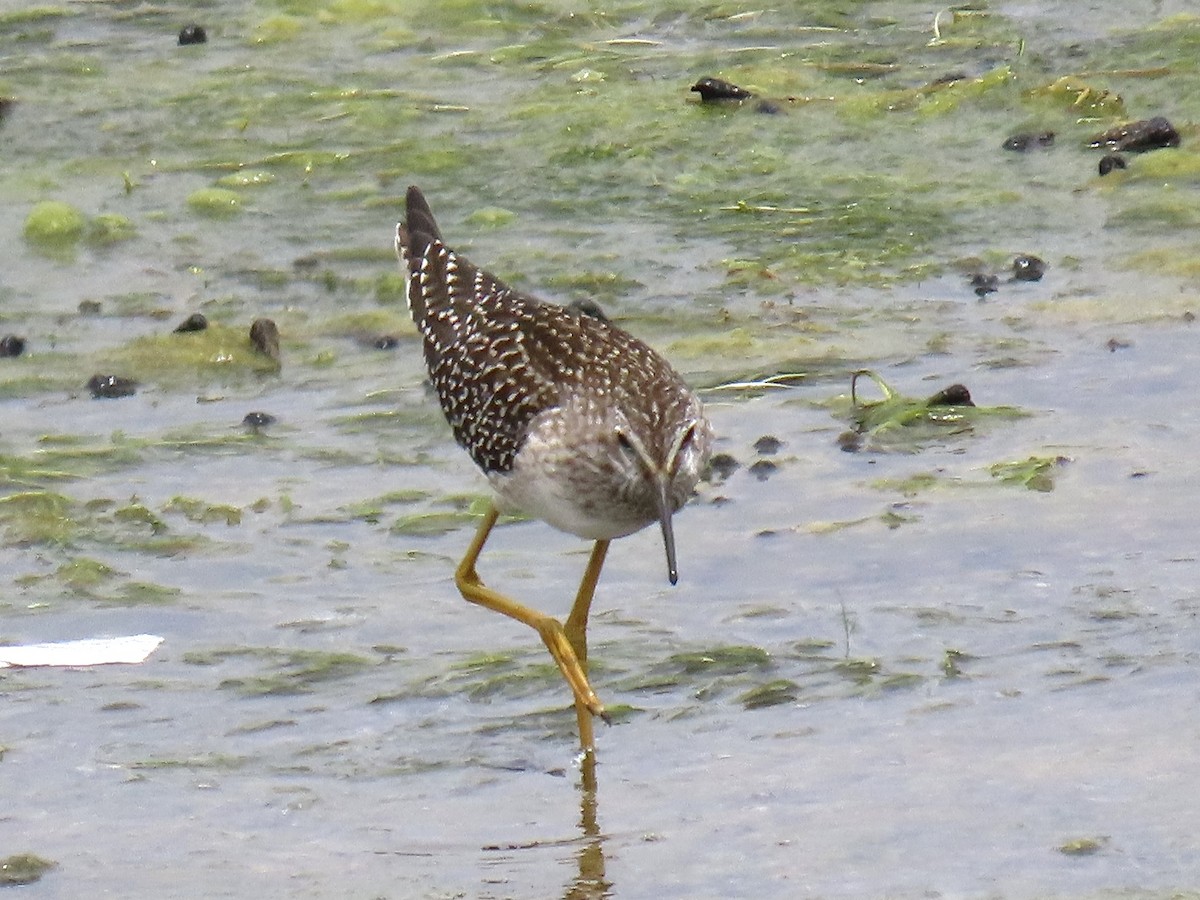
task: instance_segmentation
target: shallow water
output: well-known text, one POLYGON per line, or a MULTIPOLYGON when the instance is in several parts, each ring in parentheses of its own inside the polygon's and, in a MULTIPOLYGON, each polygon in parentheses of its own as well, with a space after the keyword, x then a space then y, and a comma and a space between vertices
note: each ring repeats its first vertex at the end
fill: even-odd
MULTIPOLYGON (((151 631, 167 640, 143 666, 0 673, 0 847, 56 861, 29 896, 384 897, 1172 897, 1200 895, 1196 666, 1195 357, 1197 20, 1180 4, 1005 5, 952 17, 911 3, 799 4, 784 12, 674 3, 610 5, 287 1, 274 4, 75 4, 0 15, 0 95, 17 98, 0 130, 0 224, 8 251, 0 278, 0 333, 25 336, 29 352, 0 362, 0 639, 18 643, 151 631), (666 352, 703 392, 724 451, 741 467, 706 485, 677 521, 681 584, 670 588, 652 531, 614 544, 593 610, 593 682, 617 720, 600 731, 596 785, 579 772, 566 691, 531 633, 459 600, 451 581, 486 487, 440 421, 395 284, 390 235, 410 182, 423 186, 450 242, 517 285, 564 301, 587 295, 666 352), (982 417, 970 429, 879 435, 860 453, 841 452, 835 399, 864 366, 915 398, 962 381, 982 407, 1015 406, 1022 417, 982 417), (1130 169, 1100 180, 1085 139, 1122 118, 1167 115, 1182 132, 1182 147, 1129 157, 1130 169), (33 204, 49 198, 128 219, 134 236, 40 245, 21 237, 33 204), (785 100, 781 115, 698 107, 687 86, 715 74, 785 100), (1018 252, 1045 258, 1047 277, 975 298, 967 274, 1005 271, 1018 252), (258 316, 276 319, 284 342, 280 370, 253 356, 243 335, 258 316), (991 467, 1035 457, 1046 462, 1042 491, 999 480, 991 467), (135 397, 93 401, 84 384, 99 371, 138 379, 135 397), (1056 130, 1054 149, 1019 155, 999 149, 1015 130, 1056 130), (169 333, 195 310, 229 330, 206 338, 169 333), (188 197, 213 186, 234 193, 238 207, 217 215, 188 197), (177 28, 198 16, 210 33, 203 47, 176 47, 177 28), (797 373, 786 387, 728 388, 776 373, 797 373), (280 420, 256 435, 238 425, 254 409, 280 420), (770 457, 753 446, 765 434, 783 442, 770 457), (928 88, 950 71, 965 75, 955 87, 928 88), (369 346, 382 333, 399 337, 393 351, 369 346)), ((499 528, 479 566, 485 579, 551 611, 565 612, 587 548, 534 522, 499 528)))

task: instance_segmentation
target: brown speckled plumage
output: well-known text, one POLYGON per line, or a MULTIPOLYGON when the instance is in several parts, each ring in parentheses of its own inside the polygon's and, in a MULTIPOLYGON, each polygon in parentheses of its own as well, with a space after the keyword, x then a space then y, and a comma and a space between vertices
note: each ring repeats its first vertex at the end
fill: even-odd
POLYGON ((656 521, 662 521, 674 578, 669 518, 691 495, 709 450, 712 432, 696 396, 663 358, 643 342, 601 318, 540 301, 512 289, 446 246, 421 191, 408 189, 406 221, 397 228, 396 244, 406 276, 409 308, 421 334, 428 371, 454 436, 488 477, 501 498, 562 529, 593 540, 624 536, 656 521))

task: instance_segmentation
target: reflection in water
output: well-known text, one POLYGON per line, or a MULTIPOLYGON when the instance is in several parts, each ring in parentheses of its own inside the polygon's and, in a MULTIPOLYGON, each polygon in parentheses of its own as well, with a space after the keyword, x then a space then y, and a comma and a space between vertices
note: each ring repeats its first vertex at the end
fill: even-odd
POLYGON ((589 751, 584 753, 581 761, 580 798, 580 827, 582 835, 582 845, 578 855, 578 875, 568 887, 564 895, 567 900, 594 900, 611 897, 611 884, 605 877, 604 837, 599 829, 597 814, 597 785, 595 769, 595 752, 589 751))

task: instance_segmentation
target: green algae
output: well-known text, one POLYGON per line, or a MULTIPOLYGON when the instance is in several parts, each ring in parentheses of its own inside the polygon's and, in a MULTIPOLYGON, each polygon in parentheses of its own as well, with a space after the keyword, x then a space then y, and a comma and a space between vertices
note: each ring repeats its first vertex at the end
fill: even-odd
POLYGON ((278 363, 257 350, 250 339, 248 326, 244 329, 211 322, 209 327, 201 331, 185 333, 171 333, 138 337, 109 353, 109 360, 138 381, 176 381, 205 376, 233 377, 273 372, 279 368, 278 363))
POLYGON ((33 884, 39 881, 45 873, 56 867, 57 863, 30 853, 20 853, 0 858, 0 886, 12 886, 33 884))
POLYGON ((25 219, 23 234, 26 240, 37 244, 54 247, 72 244, 81 238, 86 228, 87 220, 83 213, 72 205, 62 201, 47 200, 36 204, 25 219))
POLYGON ((389 492, 389 493, 348 505, 342 508, 350 518, 362 520, 374 524, 381 522, 386 515, 389 507, 400 505, 404 506, 424 501, 430 498, 430 492, 416 489, 389 492))
POLYGON ((1110 839, 1106 836, 1088 837, 1069 840, 1057 846, 1056 850, 1060 853, 1067 856, 1089 856, 1100 852, 1108 846, 1110 839))
MULTIPOLYGON (((0 496, 0 527, 7 541, 15 545, 75 550, 87 547, 103 547, 153 555, 183 553, 197 548, 205 542, 201 536, 172 532, 161 516, 134 498, 123 503, 107 499, 98 499, 82 502, 62 493, 45 489, 31 489, 0 496)), ((54 577, 60 577, 77 589, 86 588, 87 576, 78 576, 69 565, 59 569, 54 577)))
POLYGON ((762 669, 772 665, 770 654, 761 648, 752 646, 729 645, 675 654, 668 658, 667 665, 678 670, 684 675, 707 674, 738 674, 762 669))
POLYGON ((131 220, 121 214, 100 214, 91 219, 87 224, 85 239, 88 243, 101 246, 115 244, 132 239, 136 236, 137 232, 131 220))
POLYGON ((243 768, 252 761, 249 757, 214 752, 179 758, 159 757, 133 761, 127 764, 130 769, 136 771, 157 771, 181 769, 187 770, 233 772, 243 768))
POLYGON ((65 495, 45 490, 31 490, 0 497, 0 525, 4 530, 6 540, 18 544, 65 545, 78 531, 72 516, 75 505, 73 501, 65 495))
POLYGON ((1008 461, 992 464, 987 471, 1001 484, 1023 487, 1029 490, 1045 493, 1053 491, 1055 486, 1055 479, 1058 472, 1069 460, 1060 456, 1032 456, 1022 460, 1008 461))
POLYGON ((181 514, 190 521, 200 524, 222 523, 228 526, 240 525, 242 518, 242 509, 228 504, 213 504, 193 497, 175 496, 163 508, 163 512, 167 514, 175 513, 181 514))
POLYGON ((924 444, 951 436, 973 432, 975 426, 989 420, 1009 420, 1024 417, 1027 413, 1017 408, 1005 406, 985 407, 975 405, 962 385, 950 387, 923 398, 906 397, 898 393, 877 374, 868 370, 860 370, 852 375, 850 395, 834 398, 828 404, 835 414, 850 421, 854 441, 868 439, 871 449, 894 449, 910 452, 920 449, 924 444), (883 393, 882 399, 871 401, 861 400, 856 389, 859 376, 867 376, 883 393))
POLYGON ((263 171, 240 171, 220 177, 216 181, 216 187, 230 189, 266 186, 275 182, 278 178, 274 173, 263 171))
POLYGON ((237 675, 223 679, 218 686, 222 689, 234 691, 244 696, 292 695, 312 693, 320 683, 354 677, 376 665, 376 661, 360 655, 346 652, 302 649, 287 649, 268 647, 237 647, 187 652, 183 657, 184 662, 192 665, 220 667, 235 662, 256 663, 267 671, 256 674, 237 675))
POLYGON ((435 511, 410 514, 399 517, 389 528, 390 533, 397 536, 420 537, 429 537, 453 532, 476 522, 476 514, 469 510, 449 512, 435 511))
POLYGON ((223 218, 231 217, 241 211, 243 206, 242 196, 235 191, 221 187, 210 187, 198 189, 189 194, 186 201, 189 208, 200 214, 212 217, 223 218))
POLYGON ((737 701, 747 710, 763 709, 797 702, 800 693, 799 685, 788 679, 776 679, 755 687, 738 696, 737 701))

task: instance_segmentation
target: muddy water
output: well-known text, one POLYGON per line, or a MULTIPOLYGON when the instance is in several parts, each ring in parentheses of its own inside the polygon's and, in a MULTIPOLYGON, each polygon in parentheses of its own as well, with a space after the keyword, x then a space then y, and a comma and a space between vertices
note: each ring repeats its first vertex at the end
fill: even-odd
MULTIPOLYGON (((16 99, 0 127, 1 333, 26 337, 26 355, 0 361, 0 638, 14 643, 152 631, 166 641, 145 665, 0 674, 0 846, 55 861, 30 896, 569 897, 1189 897, 1200 882, 1195 522, 1196 262, 1195 46, 1200 25, 1180 4, 1010 6, 940 15, 906 2, 766 11, 686 4, 429 4, 365 2, 133 6, 95 3, 0 11, 0 95, 16 99), (614 544, 596 602, 591 636, 595 687, 617 717, 601 734, 595 785, 578 770, 565 691, 531 633, 460 601, 450 580, 486 490, 436 412, 396 285, 390 233, 407 183, 421 183, 452 242, 517 285, 563 301, 588 296, 667 352, 702 390, 733 473, 706 483, 678 522, 681 584, 669 587, 653 532, 614 544), (986 412, 964 425, 871 433, 857 454, 838 449, 851 371, 866 367, 913 398, 962 381, 986 412), (1101 179, 1086 138, 1120 121, 1155 115, 1174 121, 1183 146, 1129 157, 1129 169, 1101 179), (777 100, 781 112, 699 107, 686 88, 701 75, 721 75, 777 100), (25 236, 36 203, 68 201, 86 220, 79 236, 46 244, 25 236), (262 315, 280 324, 282 366, 253 355, 245 332, 262 315), (137 379, 134 397, 95 401, 84 384, 98 372, 137 379), (1013 155, 999 144, 1017 130, 1056 131, 1054 148, 1013 155), (1008 281, 1015 254, 1036 253, 1050 265, 1042 282, 1008 281), (178 47, 177 30, 194 18, 208 27, 207 45, 178 47), (170 332, 196 310, 216 326, 206 337, 170 332), (1000 289, 978 300, 967 279, 997 273, 1000 289), (279 420, 256 433, 239 424, 253 410, 279 420), (795 376, 773 386, 729 387, 783 373, 795 376)), ((551 611, 565 612, 587 549, 536 522, 500 528, 480 566, 486 579, 551 611)))

